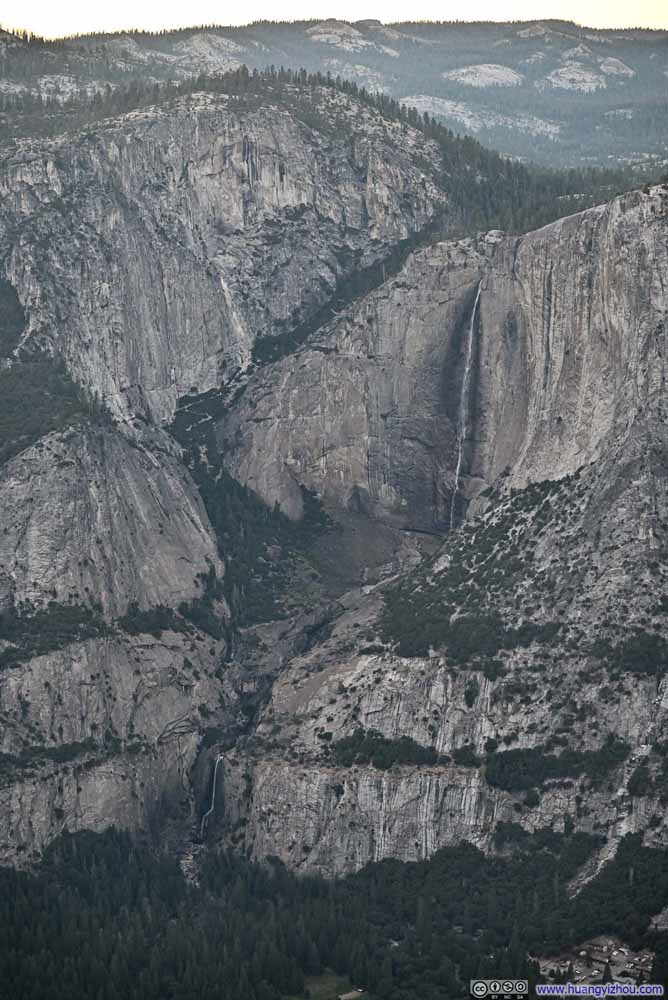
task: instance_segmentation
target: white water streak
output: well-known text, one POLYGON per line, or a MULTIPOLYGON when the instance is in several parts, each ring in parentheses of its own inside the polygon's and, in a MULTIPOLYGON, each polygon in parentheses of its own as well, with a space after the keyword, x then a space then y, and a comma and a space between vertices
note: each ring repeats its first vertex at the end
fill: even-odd
POLYGON ((468 430, 469 393, 470 377, 472 364, 475 321, 481 293, 482 283, 479 283, 469 326, 466 361, 460 399, 458 437, 458 456, 456 468, 454 489, 451 500, 450 521, 450 530, 454 529, 456 502, 459 493, 459 489, 464 449, 468 430))
POLYGON ((216 796, 217 776, 218 766, 223 759, 223 755, 219 755, 216 759, 213 777, 211 802, 209 810, 204 815, 202 818, 200 830, 200 837, 203 838, 206 826, 209 816, 214 812, 216 796))

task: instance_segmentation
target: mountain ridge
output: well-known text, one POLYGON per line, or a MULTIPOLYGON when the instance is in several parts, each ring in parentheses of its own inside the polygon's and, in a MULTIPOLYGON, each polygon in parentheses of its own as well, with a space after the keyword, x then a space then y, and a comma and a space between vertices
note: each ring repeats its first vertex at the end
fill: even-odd
MULTIPOLYGON (((17 387, 59 357, 82 394, 53 379, 76 402, 29 441, 13 414, 15 448, 0 468, 3 517, 0 550, 2 765, 0 855, 5 863, 30 862, 63 830, 101 830, 112 824, 169 841, 186 835, 211 803, 211 763, 221 754, 219 808, 208 818, 207 837, 262 857, 274 853, 295 870, 339 874, 388 856, 417 860, 465 836, 491 851, 497 823, 555 830, 617 837, 634 831, 663 846, 664 623, 659 594, 665 577, 664 390, 666 186, 638 190, 521 236, 492 231, 459 239, 419 238, 452 205, 447 179, 474 174, 483 155, 475 144, 439 138, 344 92, 291 80, 280 104, 255 91, 244 105, 226 94, 200 94, 127 114, 68 138, 25 141, 2 152, 2 363, 0 381, 17 387), (287 334, 278 352, 253 356, 254 345, 287 334), (640 796, 629 783, 645 759, 647 780, 640 796), (455 481, 463 413, 467 414, 459 484, 455 481), (426 755, 432 763, 403 762, 400 754, 426 755), (457 529, 447 534, 457 488, 457 529), (467 392, 464 372, 469 342, 472 364, 467 392)), ((46 415, 54 410, 48 393, 38 402, 46 415)))
POLYGON ((318 71, 353 80, 371 91, 381 91, 406 104, 416 103, 454 129, 474 136, 509 155, 553 165, 578 166, 634 163, 653 170, 666 163, 666 137, 663 122, 666 65, 662 42, 666 32, 597 30, 560 22, 422 24, 398 24, 391 27, 368 21, 352 23, 333 20, 284 24, 264 22, 238 27, 198 27, 159 34, 128 32, 53 41, 4 35, 4 77, 0 83, 0 95, 8 108, 46 99, 55 108, 79 96, 92 101, 125 80, 183 80, 201 73, 222 73, 245 65, 261 71, 271 65, 318 71))

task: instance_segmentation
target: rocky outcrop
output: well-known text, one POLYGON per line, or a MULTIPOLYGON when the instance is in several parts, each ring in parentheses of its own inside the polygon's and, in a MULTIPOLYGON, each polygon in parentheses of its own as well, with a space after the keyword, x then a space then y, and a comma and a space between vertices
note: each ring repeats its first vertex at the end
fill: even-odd
MULTIPOLYGON (((220 798, 207 830, 257 857, 275 853, 293 868, 338 874, 383 857, 419 858, 465 837, 488 849, 498 823, 602 830, 613 840, 625 830, 652 827, 652 838, 666 840, 657 745, 665 738, 664 650, 667 506, 664 383, 667 190, 630 194, 520 238, 493 232, 479 238, 421 245, 447 207, 440 152, 429 138, 332 90, 313 90, 307 106, 292 83, 280 99, 200 95, 110 121, 71 138, 20 144, 0 162, 2 271, 22 305, 18 347, 4 345, 1 376, 38 352, 63 356, 86 401, 75 420, 15 453, 0 469, 0 609, 3 613, 0 652, 0 861, 39 850, 62 829, 102 828, 110 823, 151 831, 172 815, 187 829, 206 795, 209 763, 223 749, 220 798), (219 457, 232 475, 299 522, 306 489, 316 493, 335 522, 319 553, 333 578, 317 592, 304 559, 298 571, 328 607, 293 608, 293 619, 228 633, 230 614, 219 585, 229 571, 224 529, 217 536, 206 512, 226 500, 219 457), (490 781, 490 754, 521 749, 553 754, 569 746, 596 756, 611 734, 624 742, 624 758, 583 758, 568 777, 538 781, 536 790, 490 781), (361 728, 434 751, 427 764, 380 769, 367 760, 343 767, 335 747, 361 728), (178 409, 180 425, 199 422, 207 433, 180 436, 192 446, 189 469, 167 428, 178 409), (631 796, 627 782, 641 760, 648 759, 651 790, 631 796), (481 643, 455 648, 450 627, 463 620, 481 643), (624 643, 635 635, 651 661, 628 665, 624 643), (437 556, 418 565, 423 534, 438 538, 437 556), (352 565, 363 589, 341 594, 346 574, 336 563, 352 565)), ((265 551, 275 564, 285 553, 274 544, 265 551)))
POLYGON ((488 264, 481 301, 481 348, 473 472, 491 480, 509 465, 516 483, 561 477, 588 463, 606 458, 644 421, 662 422, 665 403, 665 348, 667 303, 664 278, 667 259, 668 190, 664 186, 625 195, 606 205, 560 221, 515 241, 487 239, 485 256, 488 264))
MULTIPOLYGON (((0 682, 0 859, 3 863, 39 852, 61 829, 103 829, 113 822, 132 829, 155 829, 169 815, 189 816, 192 793, 189 776, 204 732, 209 726, 234 723, 239 697, 221 671, 227 644, 180 620, 179 631, 149 634, 150 622, 124 623, 129 606, 150 611, 160 604, 170 609, 201 598, 204 575, 225 573, 201 501, 169 438, 161 432, 131 441, 112 428, 78 425, 48 436, 4 465, 0 471, 0 493, 5 514, 0 537, 4 620, 0 682), (77 615, 90 637, 77 642, 77 615), (24 629, 11 628, 17 608, 24 629)), ((228 612, 222 603, 217 607, 223 622, 228 612)))
POLYGON ((232 373, 249 365, 256 339, 290 332, 317 312, 353 273, 382 258, 399 242, 426 227, 446 201, 434 178, 441 164, 437 146, 408 126, 388 123, 337 93, 314 91, 308 112, 315 125, 305 126, 296 91, 294 108, 205 94, 131 114, 72 137, 22 145, 0 161, 0 197, 3 201, 2 238, 10 247, 5 268, 29 318, 25 338, 49 341, 64 355, 76 380, 98 395, 116 416, 171 420, 178 397, 219 387, 232 373))
POLYGON ((509 468, 513 484, 561 477, 616 450, 638 421, 662 419, 664 395, 666 228, 668 217, 668 191, 660 186, 645 194, 634 193, 517 239, 493 232, 480 240, 436 245, 415 252, 398 275, 324 328, 301 352, 255 374, 236 409, 221 422, 220 437, 230 470, 272 504, 277 501, 293 518, 301 515, 300 484, 306 485, 335 506, 362 510, 401 526, 430 530, 448 527, 455 472, 457 429, 467 334, 479 282, 481 291, 475 328, 474 368, 468 405, 471 433, 464 452, 464 492, 473 496, 509 468))
MULTIPOLYGON (((248 850, 256 859, 277 855, 290 869, 332 877, 353 873, 368 864, 390 857, 410 862, 427 859, 438 849, 468 841, 485 850, 492 849, 496 825, 517 823, 517 803, 509 794, 488 787, 478 772, 462 768, 401 768, 389 773, 368 768, 324 769, 302 768, 294 763, 262 759, 250 769, 233 758, 227 764, 224 780, 230 843, 248 850)), ((579 826, 595 833, 605 830, 615 847, 622 835, 646 828, 656 806, 641 800, 632 800, 621 790, 615 798, 605 794, 586 796, 591 816, 579 826)), ((523 827, 530 831, 549 828, 562 833, 564 818, 578 814, 582 788, 549 789, 542 796, 540 806, 524 818, 523 827)))
MULTIPOLYGON (((611 480, 591 468, 578 490, 558 485, 550 498, 550 512, 521 491, 495 505, 448 541, 439 555, 404 584, 411 593, 433 592, 431 605, 413 604, 417 632, 432 619, 470 621, 469 652, 465 660, 444 643, 425 656, 399 655, 389 643, 382 617, 384 584, 367 594, 360 592, 324 642, 293 661, 277 681, 253 740, 226 755, 220 835, 260 857, 273 853, 295 868, 340 875, 387 856, 418 861, 439 848, 466 839, 490 849, 498 824, 517 824, 528 830, 572 824, 578 829, 608 836, 607 857, 623 833, 649 829, 648 840, 664 845, 668 836, 663 817, 665 793, 656 748, 664 743, 668 727, 668 685, 665 678, 665 613, 656 595, 665 589, 664 528, 659 549, 648 551, 641 517, 652 478, 631 478, 623 465, 615 482, 617 506, 607 507, 611 480), (610 738, 625 743, 625 758, 592 767, 593 759, 556 780, 533 779, 538 794, 528 797, 530 783, 505 786, 486 779, 490 756, 526 749, 555 756, 570 750, 599 756, 610 738), (337 761, 336 745, 360 730, 378 732, 389 741, 408 737, 443 760, 417 767, 399 763, 384 771, 363 760, 344 767, 337 761), (634 635, 648 641, 649 663, 639 654, 620 670, 616 651, 634 635), (491 660, 485 651, 494 638, 497 622, 527 631, 527 640, 499 642, 491 660), (639 794, 629 795, 629 780, 643 760, 653 781, 639 794), (479 587, 485 597, 481 606, 473 595, 479 587)), ((664 488, 652 491, 661 524, 667 522, 668 500, 664 488)))
POLYGON ((664 473, 668 448, 665 426, 666 249, 668 190, 654 187, 515 240, 493 233, 476 242, 438 245, 415 253, 400 274, 333 323, 298 355, 256 376, 236 412, 221 424, 221 438, 231 449, 230 467, 296 516, 294 481, 319 491, 334 512, 365 491, 367 508, 380 521, 410 520, 413 491, 422 498, 422 524, 432 530, 443 523, 453 486, 456 380, 448 391, 448 375, 462 360, 476 287, 481 282, 469 407, 471 432, 465 451, 463 490, 474 499, 465 528, 451 535, 435 559, 404 582, 405 596, 383 617, 382 587, 360 597, 326 641, 293 663, 277 682, 253 744, 227 757, 225 835, 257 855, 277 854, 295 868, 341 874, 388 855, 414 860, 464 838, 489 848, 498 822, 561 829, 566 815, 579 829, 608 835, 607 855, 624 832, 649 828, 648 839, 665 844, 664 799, 656 749, 666 739, 665 610, 668 499, 664 473), (588 771, 539 784, 537 796, 485 780, 487 754, 526 749, 557 755, 567 749, 598 754, 611 736, 625 741, 628 755, 597 777, 588 771), (385 772, 365 762, 342 768, 328 749, 361 728, 394 740, 405 736, 453 761, 419 768, 397 765, 385 772), (405 633, 418 648, 421 630, 440 637, 425 655, 399 655, 392 643, 405 633), (432 624, 459 621, 469 625, 466 655, 456 652, 454 633, 432 624), (628 780, 643 760, 652 779, 642 793, 628 793, 628 780), (404 385, 437 387, 436 394, 401 393, 404 385), (447 502, 436 502, 426 483, 440 483, 447 502), (419 452, 409 429, 418 425, 423 429, 419 452), (379 454, 384 475, 369 475, 379 454))
POLYGON ((172 608, 197 596, 202 588, 198 577, 212 569, 222 577, 224 570, 203 505, 171 439, 159 432, 130 439, 109 427, 94 429, 82 423, 60 433, 47 436, 0 468, 0 504, 5 512, 0 537, 0 601, 42 606, 51 601, 99 604, 107 617, 122 617, 133 601, 143 608, 163 605, 172 608))
POLYGON ((152 832, 156 837, 167 819, 179 818, 187 826, 193 802, 191 770, 198 754, 202 732, 213 722, 234 718, 236 695, 214 675, 219 666, 220 649, 206 636, 189 637, 164 632, 162 638, 116 636, 70 645, 5 672, 0 679, 0 709, 3 735, 0 762, 0 862, 6 863, 38 853, 62 830, 103 830, 113 823, 119 827, 152 832))
POLYGON ((471 244, 441 244, 414 253, 397 276, 367 296, 327 326, 302 351, 254 374, 239 403, 220 425, 221 448, 231 472, 271 503, 277 502, 293 518, 301 515, 300 484, 308 486, 329 502, 344 509, 362 511, 403 526, 429 530, 448 524, 456 445, 462 333, 469 319, 481 273, 481 260, 471 244))
POLYGON ((78 418, 20 451, 0 467, 0 612, 4 612, 0 645, 0 735, 1 859, 40 849, 61 829, 102 828, 110 823, 146 830, 173 813, 190 824, 194 790, 206 795, 206 777, 197 762, 204 745, 248 724, 248 704, 277 665, 228 666, 228 609, 220 594, 225 558, 177 443, 159 426, 172 419, 179 397, 222 386, 249 365, 260 340, 293 336, 345 290, 346 282, 395 253, 397 245, 428 227, 447 201, 434 177, 441 165, 437 146, 409 126, 385 122, 378 114, 326 89, 312 93, 306 110, 297 88, 274 103, 202 94, 125 116, 72 136, 4 149, 0 166, 4 291, 14 323, 2 341, 3 367, 16 366, 37 352, 62 356, 86 403, 78 418))

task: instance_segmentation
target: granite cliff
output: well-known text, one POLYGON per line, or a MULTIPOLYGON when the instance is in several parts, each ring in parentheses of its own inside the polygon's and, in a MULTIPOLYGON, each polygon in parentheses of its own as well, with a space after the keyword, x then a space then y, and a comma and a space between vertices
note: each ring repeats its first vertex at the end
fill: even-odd
POLYGON ((3 413, 6 447, 0 470, 0 860, 38 853, 60 830, 122 826, 162 836, 187 832, 210 802, 212 761, 220 753, 216 807, 206 834, 301 869, 339 874, 388 855, 416 859, 463 838, 489 848, 498 823, 604 831, 610 850, 627 829, 663 842, 666 634, 665 353, 668 190, 656 185, 518 237, 494 231, 468 239, 434 240, 449 220, 448 163, 425 133, 324 87, 307 115, 297 98, 260 102, 204 93, 111 120, 72 136, 5 146, 0 163, 3 386, 18 395, 41 365, 62 365, 71 405, 52 392, 36 425, 3 413), (245 532, 244 509, 255 511, 253 581, 268 573, 293 600, 251 619, 240 614, 244 586, 230 514, 245 532))
POLYGON ((489 847, 497 823, 519 822, 530 829, 567 823, 612 837, 651 825, 653 839, 664 840, 661 754, 665 731, 665 470, 666 189, 631 195, 516 239, 493 232, 476 241, 440 244, 416 252, 396 278, 351 307, 296 356, 259 375, 221 430, 232 469, 296 515, 294 482, 306 482, 336 508, 362 503, 374 518, 400 525, 404 531, 444 531, 453 500, 458 404, 457 393, 478 286, 468 426, 461 491, 470 501, 467 520, 434 557, 402 580, 352 596, 326 641, 295 660, 277 682, 257 731, 256 745, 226 756, 227 818, 252 852, 278 854, 292 866, 338 873, 390 854, 413 860, 465 838, 489 847), (353 766, 341 767, 336 747, 363 729, 393 740, 409 736, 439 759, 415 766, 376 767, 361 753, 353 766), (540 768, 573 747, 582 755, 548 779, 540 768), (630 795, 629 779, 639 766, 644 792, 630 795))
POLYGON ((20 143, 4 152, 0 174, 3 243, 2 316, 3 443, 0 596, 2 612, 2 859, 43 847, 59 830, 118 825, 143 828, 171 811, 188 817, 192 802, 191 770, 208 732, 232 732, 246 717, 238 706, 257 683, 257 672, 241 681, 229 665, 229 611, 225 599, 225 555, 179 446, 167 432, 179 398, 216 389, 253 368, 256 345, 303 327, 340 293, 353 273, 383 266, 387 255, 430 224, 447 199, 432 177, 441 168, 437 147, 416 130, 386 122, 338 95, 322 92, 317 128, 277 105, 232 110, 229 97, 206 94, 104 123, 72 138, 20 143), (336 115, 349 123, 338 140, 330 130, 336 115))

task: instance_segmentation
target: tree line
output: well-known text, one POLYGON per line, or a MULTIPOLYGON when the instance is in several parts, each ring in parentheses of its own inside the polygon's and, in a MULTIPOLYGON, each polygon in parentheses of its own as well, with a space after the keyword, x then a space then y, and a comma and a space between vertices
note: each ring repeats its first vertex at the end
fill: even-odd
POLYGON ((330 969, 347 976, 375 1000, 444 1000, 466 997, 470 978, 527 977, 533 986, 539 977, 538 965, 529 955, 550 954, 600 933, 618 933, 633 947, 651 946, 658 953, 651 981, 666 982, 668 955, 667 934, 649 930, 650 916, 668 902, 668 853, 643 847, 640 835, 626 836, 614 860, 573 899, 567 884, 603 838, 542 830, 532 835, 511 824, 500 824, 496 854, 486 855, 467 843, 441 850, 428 861, 409 864, 388 859, 341 880, 294 876, 275 859, 259 865, 221 850, 203 854, 198 886, 185 880, 174 857, 135 842, 125 833, 63 835, 31 872, 0 868, 0 996, 17 1000, 276 1000, 305 996, 305 977, 330 969))

